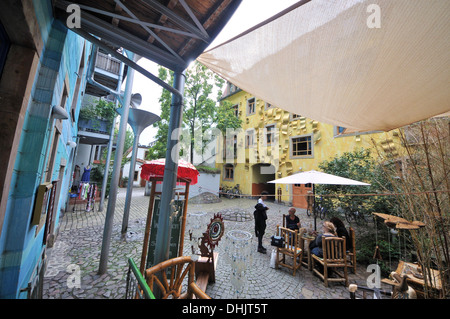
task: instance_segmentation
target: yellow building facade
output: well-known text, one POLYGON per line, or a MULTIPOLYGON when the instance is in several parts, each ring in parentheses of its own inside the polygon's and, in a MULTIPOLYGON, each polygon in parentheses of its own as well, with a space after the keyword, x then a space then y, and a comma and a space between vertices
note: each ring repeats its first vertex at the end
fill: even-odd
POLYGON ((219 151, 216 158, 216 166, 221 172, 221 188, 232 188, 238 184, 242 195, 248 195, 257 196, 264 190, 268 191, 271 197, 286 204, 301 208, 306 208, 306 197, 297 195, 306 195, 311 189, 311 185, 291 185, 266 183, 269 181, 284 177, 301 171, 318 170, 321 162, 361 148, 373 148, 374 143, 381 143, 384 149, 388 149, 395 142, 396 136, 395 131, 387 132, 372 132, 345 134, 342 128, 308 119, 298 114, 293 114, 266 103, 247 92, 241 90, 229 83, 222 99, 228 101, 233 105, 236 114, 242 121, 242 129, 229 132, 226 136, 227 141, 219 151))

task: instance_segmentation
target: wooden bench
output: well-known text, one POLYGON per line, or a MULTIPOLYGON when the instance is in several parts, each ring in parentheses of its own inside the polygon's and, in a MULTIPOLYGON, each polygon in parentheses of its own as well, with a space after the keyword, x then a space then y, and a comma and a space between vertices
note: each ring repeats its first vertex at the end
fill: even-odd
POLYGON ((213 252, 213 256, 211 261, 211 258, 205 257, 200 256, 195 265, 196 283, 199 288, 205 292, 207 287, 208 283, 215 283, 215 270, 217 266, 218 252, 213 252))

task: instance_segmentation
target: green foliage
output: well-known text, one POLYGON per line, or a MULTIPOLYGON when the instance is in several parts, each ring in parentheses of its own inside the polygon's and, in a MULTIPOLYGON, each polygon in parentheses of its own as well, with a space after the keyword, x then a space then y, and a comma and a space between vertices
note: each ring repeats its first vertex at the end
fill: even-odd
MULTIPOLYGON (((380 266, 381 272, 381 277, 388 277, 391 271, 392 264, 398 261, 400 257, 400 251, 399 246, 392 242, 389 238, 381 239, 376 243, 374 239, 374 234, 370 233, 366 233, 365 235, 361 235, 358 239, 357 244, 357 259, 359 264, 367 265, 376 263, 380 266), (375 260, 373 257, 377 245, 380 252, 381 260, 375 260)), ((386 229, 383 230, 386 232, 386 229)))
POLYGON ((242 120, 235 116, 234 110, 231 102, 224 100, 219 106, 217 110, 215 120, 216 126, 225 136, 227 128, 234 129, 241 128, 242 120))
MULTIPOLYGON (((205 67, 196 61, 186 72, 186 80, 184 92, 183 128, 188 132, 181 135, 181 143, 185 146, 180 149, 180 153, 187 148, 191 149, 189 159, 192 163, 193 157, 193 152, 195 151, 201 154, 209 141, 205 132, 212 127, 216 126, 225 133, 226 127, 237 128, 241 126, 241 121, 234 116, 230 103, 225 103, 218 105, 224 80, 214 74, 205 67), (217 98, 210 97, 217 89, 217 98), (187 141, 182 139, 187 137, 187 141), (199 139, 200 136, 204 138, 199 139)), ((161 120, 153 125, 158 129, 155 139, 156 139, 155 145, 149 149, 146 159, 150 160, 166 157, 171 100, 172 96, 170 92, 164 89, 159 100, 161 106, 161 120)), ((160 66, 158 77, 165 82, 172 85, 173 81, 173 73, 160 66)))
MULTIPOLYGON (((388 182, 384 178, 380 168, 372 156, 369 149, 360 149, 353 152, 347 152, 328 161, 324 161, 318 165, 323 172, 371 184, 371 186, 341 185, 316 185, 316 194, 336 195, 343 194, 368 194, 383 193, 391 187, 388 182)), ((346 210, 358 211, 370 219, 372 212, 387 213, 391 213, 393 209, 393 203, 385 196, 375 196, 370 195, 366 196, 324 196, 324 205, 336 214, 339 212, 339 207, 346 210)))
POLYGON ((184 93, 184 100, 185 98, 183 118, 184 127, 188 129, 190 141, 190 160, 192 163, 194 151, 202 153, 205 145, 195 140, 195 135, 201 132, 202 136, 208 128, 212 126, 216 111, 216 101, 209 96, 213 93, 214 84, 221 83, 217 81, 213 82, 216 76, 204 66, 197 62, 195 62, 193 66, 186 71, 186 80, 184 93))
POLYGON ((218 174, 222 171, 220 169, 212 167, 199 165, 200 166, 196 166, 196 169, 200 172, 202 172, 214 174, 218 174))
POLYGON ((110 124, 112 124, 114 119, 117 114, 115 111, 115 104, 102 99, 98 100, 96 104, 91 104, 83 107, 80 111, 80 118, 87 119, 101 119, 105 120, 110 124))
MULTIPOLYGON (((160 121, 154 123, 153 126, 158 129, 155 138, 156 142, 155 145, 149 148, 146 159, 148 160, 152 160, 161 158, 165 158, 166 154, 168 134, 169 121, 170 113, 171 93, 167 90, 163 89, 161 96, 159 100, 161 107, 160 121)), ((173 71, 169 71, 163 67, 159 67, 159 73, 158 78, 171 85, 173 84, 173 71), (169 75, 171 77, 168 79, 169 75)))
POLYGON ((325 194, 330 195, 347 194, 347 196, 324 196, 324 204, 329 210, 331 215, 337 216, 344 220, 342 212, 337 208, 356 210, 365 215, 367 220, 376 222, 364 226, 358 224, 357 229, 356 251, 358 263, 368 265, 378 263, 384 277, 388 276, 391 270, 390 266, 400 258, 401 252, 409 243, 404 233, 394 237, 381 219, 375 220, 372 212, 394 214, 398 204, 389 196, 373 196, 373 194, 381 194, 392 191, 392 186, 385 177, 381 166, 371 154, 371 149, 360 149, 353 152, 347 152, 330 160, 320 163, 319 167, 323 172, 364 182, 371 184, 371 186, 318 185, 316 189, 316 194, 325 194), (373 258, 376 246, 378 245, 382 259, 378 261, 373 258), (359 196, 362 194, 368 194, 368 196, 359 196), (351 196, 351 194, 358 194, 358 196, 351 196))

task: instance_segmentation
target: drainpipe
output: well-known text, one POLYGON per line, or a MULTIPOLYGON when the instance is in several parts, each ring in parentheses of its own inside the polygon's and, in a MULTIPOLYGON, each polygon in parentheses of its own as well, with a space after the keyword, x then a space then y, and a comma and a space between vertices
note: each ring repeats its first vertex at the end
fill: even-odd
MULTIPOLYGON (((100 260, 98 274, 102 275, 107 272, 107 268, 113 223, 115 206, 116 202, 118 185, 123 153, 125 136, 128 122, 129 106, 130 108, 132 90, 134 77, 134 68, 129 68, 127 76, 126 86, 124 96, 123 111, 121 115, 120 124, 114 163, 113 168, 113 174, 111 178, 111 183, 108 203, 105 220, 100 260)), ((129 56, 133 59, 135 53, 129 52, 129 56)))
MULTIPOLYGON (((154 261, 155 265, 168 259, 169 255, 169 247, 171 234, 170 227, 171 202, 174 197, 175 190, 177 179, 177 175, 179 155, 179 146, 180 128, 182 123, 183 105, 183 98, 174 94, 172 97, 168 135, 166 157, 161 199, 160 213, 157 230, 155 253, 155 257, 154 261)), ((174 88, 180 92, 184 92, 185 77, 185 73, 176 71, 174 75, 174 88)))
MULTIPOLYGON (((108 53, 129 66, 131 72, 137 71, 173 94, 169 126, 169 133, 167 147, 162 199, 161 197, 161 203, 155 254, 155 264, 164 261, 168 259, 170 232, 169 226, 170 208, 170 203, 174 197, 174 189, 176 185, 179 155, 179 147, 178 142, 180 134, 179 130, 181 127, 183 107, 183 96, 185 79, 185 75, 184 71, 176 70, 174 76, 174 88, 146 70, 133 61, 120 54, 103 43, 103 42, 82 29, 72 28, 73 31, 93 44, 101 47, 108 53), (172 139, 172 132, 176 129, 176 139, 172 139), (174 152, 171 151, 175 148, 174 152)), ((102 252, 99 270, 99 274, 106 273, 107 256, 110 242, 108 238, 102 247, 102 252)), ((109 222, 107 213, 107 219, 105 222, 105 227, 104 242, 106 235, 111 235, 106 233, 108 223, 112 229, 112 217, 109 222)), ((129 107, 130 99, 129 95, 122 105, 127 108, 129 107)), ((114 201, 116 196, 110 189, 110 198, 108 202, 108 208, 113 193, 114 201)), ((113 179, 110 186, 114 188, 113 179)), ((117 147, 116 152, 116 157, 119 150, 117 147)), ((123 115, 121 119, 121 124, 124 117, 123 115)))
MULTIPOLYGON (((98 209, 100 212, 103 211, 104 201, 106 193, 107 184, 109 172, 110 160, 112 151, 114 136, 115 122, 117 117, 115 117, 113 121, 110 134, 110 138, 108 146, 107 156, 105 164, 104 175, 102 184, 101 199, 100 197, 99 209, 98 209)), ((120 93, 121 84, 122 86, 124 68, 124 64, 122 61, 121 64, 118 84, 117 89, 120 93)), ((116 94, 116 110, 119 102, 119 98, 116 94)))

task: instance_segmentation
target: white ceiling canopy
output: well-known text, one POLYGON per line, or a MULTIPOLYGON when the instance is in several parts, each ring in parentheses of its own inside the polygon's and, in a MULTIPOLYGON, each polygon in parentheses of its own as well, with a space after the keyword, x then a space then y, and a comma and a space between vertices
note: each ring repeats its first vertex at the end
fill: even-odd
POLYGON ((347 128, 349 132, 381 130, 386 131, 445 113, 450 111, 450 1, 444 0, 339 0, 305 0, 298 3, 285 11, 219 46, 205 52, 198 57, 198 61, 238 87, 279 108, 322 122, 347 128))

